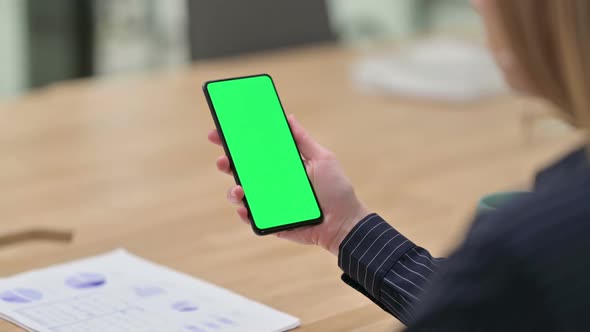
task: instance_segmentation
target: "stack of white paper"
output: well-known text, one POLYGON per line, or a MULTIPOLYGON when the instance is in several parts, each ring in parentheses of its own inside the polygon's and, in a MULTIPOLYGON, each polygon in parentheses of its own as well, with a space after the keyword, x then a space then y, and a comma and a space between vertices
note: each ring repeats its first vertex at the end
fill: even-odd
POLYGON ((153 332, 168 332, 250 331, 263 332, 285 331, 299 326, 298 319, 213 285, 144 260, 121 249, 104 255, 22 274, 0 280, 0 316, 31 331, 44 332, 117 332, 130 331, 153 332))

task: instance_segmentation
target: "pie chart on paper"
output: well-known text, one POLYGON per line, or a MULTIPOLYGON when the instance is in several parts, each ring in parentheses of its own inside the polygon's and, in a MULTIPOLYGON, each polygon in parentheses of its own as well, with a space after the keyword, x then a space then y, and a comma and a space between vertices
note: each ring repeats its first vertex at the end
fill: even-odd
POLYGON ((22 288, 0 292, 0 300, 10 303, 30 303, 42 299, 42 293, 36 290, 32 289, 22 288))
POLYGON ((102 286, 106 283, 106 278, 103 274, 97 273, 82 272, 72 276, 68 277, 65 281, 65 283, 68 287, 76 289, 89 289, 96 288, 102 286))

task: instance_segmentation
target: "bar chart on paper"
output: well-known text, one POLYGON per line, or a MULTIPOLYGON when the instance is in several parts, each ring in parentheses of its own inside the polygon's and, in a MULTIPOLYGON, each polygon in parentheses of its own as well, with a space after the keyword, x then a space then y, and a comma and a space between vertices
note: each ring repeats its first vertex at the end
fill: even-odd
POLYGON ((72 332, 77 331, 102 332, 142 331, 152 332, 267 331, 285 331, 299 326, 298 319, 213 285, 141 259, 122 250, 100 256, 36 271, 20 274, 0 281, 0 316, 31 331, 46 332, 72 332))

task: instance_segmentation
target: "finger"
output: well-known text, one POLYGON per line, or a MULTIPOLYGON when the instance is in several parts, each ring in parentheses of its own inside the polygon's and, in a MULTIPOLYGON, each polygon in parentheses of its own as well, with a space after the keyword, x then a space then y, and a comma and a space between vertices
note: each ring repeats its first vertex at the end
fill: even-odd
POLYGON ((238 205, 238 204, 242 204, 242 201, 244 197, 244 192, 241 186, 236 185, 230 188, 227 193, 227 199, 232 203, 238 205))
POLYGON ((224 173, 229 174, 231 175, 232 173, 229 160, 227 157, 228 156, 220 156, 216 161, 216 165, 218 170, 224 173))
POLYGON ((222 144, 220 136, 217 130, 211 130, 208 135, 208 140, 213 143, 217 145, 221 145, 222 144))
POLYGON ((243 206, 241 206, 236 209, 237 213, 241 220, 246 223, 250 223, 250 221, 248 217, 248 210, 243 206))
POLYGON ((328 153, 328 150, 322 146, 312 138, 298 121, 296 120, 294 115, 288 116, 288 120, 296 142, 303 157, 307 159, 316 159, 320 158, 328 153))

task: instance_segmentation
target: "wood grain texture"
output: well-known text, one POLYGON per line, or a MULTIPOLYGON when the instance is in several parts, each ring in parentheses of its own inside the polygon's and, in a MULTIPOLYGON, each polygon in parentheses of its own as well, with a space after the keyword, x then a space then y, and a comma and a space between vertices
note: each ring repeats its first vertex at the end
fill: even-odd
MULTIPOLYGON (((470 104, 445 104, 361 94, 350 81, 350 67, 359 55, 354 51, 332 47, 319 47, 197 63, 191 67, 164 72, 60 84, 0 104, 0 234, 37 227, 75 230, 73 243, 30 242, 0 249, 0 277, 123 247, 138 255, 217 284, 301 318, 303 331, 389 331, 402 328, 400 324, 340 281, 336 258, 318 249, 291 244, 272 237, 259 238, 237 220, 232 207, 225 200, 225 192, 233 180, 216 172, 213 161, 222 151, 208 143, 206 137, 213 124, 200 87, 208 79, 266 72, 274 77, 287 112, 294 113, 317 139, 335 151, 363 200, 405 234, 437 255, 446 254, 461 238, 476 201, 485 193, 527 186, 534 171, 571 147, 579 139, 577 133, 566 131, 525 141, 521 121, 524 112, 538 105, 511 97, 470 104)), ((0 331, 21 331, 7 323, 0 323, 0 331)))

